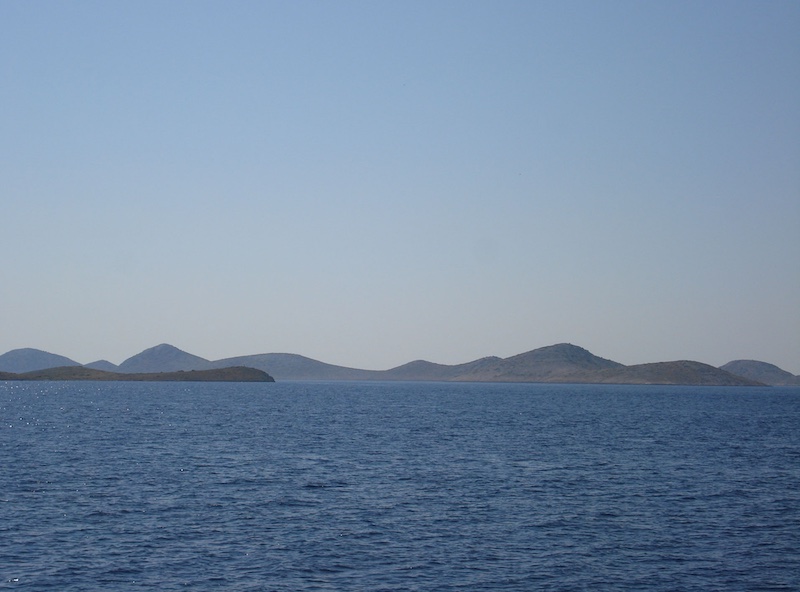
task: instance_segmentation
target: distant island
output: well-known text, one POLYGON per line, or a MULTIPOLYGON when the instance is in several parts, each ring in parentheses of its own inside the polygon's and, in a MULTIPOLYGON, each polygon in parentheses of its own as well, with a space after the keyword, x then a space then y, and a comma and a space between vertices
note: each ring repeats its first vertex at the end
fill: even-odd
POLYGON ((636 384, 733 386, 800 386, 800 378, 771 364, 752 360, 735 360, 719 368, 696 361, 680 360, 627 366, 595 355, 583 348, 569 343, 562 343, 536 349, 506 358, 491 356, 461 364, 447 365, 418 360, 387 370, 365 370, 329 364, 296 354, 282 353, 255 354, 212 361, 186 352, 168 344, 162 344, 145 350, 116 365, 103 359, 84 365, 65 357, 35 349, 16 349, 0 355, 0 380, 66 380, 239 381, 297 380, 312 381, 435 381, 636 384))
POLYGON ((262 370, 238 366, 217 369, 146 373, 126 373, 112 372, 94 369, 83 366, 63 366, 22 373, 0 372, 0 380, 43 381, 132 381, 167 382, 274 382, 274 378, 262 370))

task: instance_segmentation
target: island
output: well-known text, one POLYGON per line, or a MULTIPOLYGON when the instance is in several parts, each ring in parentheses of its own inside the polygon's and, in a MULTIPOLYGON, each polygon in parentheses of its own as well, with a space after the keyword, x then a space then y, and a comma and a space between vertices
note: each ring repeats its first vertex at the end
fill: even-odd
POLYGON ((241 366, 226 367, 217 369, 146 373, 126 373, 112 372, 94 369, 83 366, 65 366, 22 373, 0 372, 0 380, 31 381, 137 381, 160 382, 275 382, 274 378, 262 370, 241 366))

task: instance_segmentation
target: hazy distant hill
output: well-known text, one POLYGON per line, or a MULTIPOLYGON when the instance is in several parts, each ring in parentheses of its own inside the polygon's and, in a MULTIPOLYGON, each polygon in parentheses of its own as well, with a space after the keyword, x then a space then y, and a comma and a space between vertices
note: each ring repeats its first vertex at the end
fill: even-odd
POLYGON ((796 376, 772 364, 753 360, 734 360, 720 367, 721 369, 736 375, 761 382, 766 384, 778 386, 785 385, 800 385, 800 376, 796 376))
POLYGON ((445 365, 419 360, 386 371, 365 370, 328 364, 301 355, 285 353, 268 353, 222 359, 212 362, 215 368, 233 364, 258 368, 267 371, 278 380, 378 380, 391 381, 400 380, 433 381, 452 380, 472 367, 481 364, 485 360, 496 360, 500 358, 488 358, 459 365, 445 365))
POLYGON ((696 385, 737 386, 764 386, 764 383, 739 376, 713 366, 693 361, 674 361, 625 366, 599 372, 592 377, 592 382, 623 384, 696 385))
POLYGON ((172 372, 182 370, 206 370, 214 367, 208 360, 188 353, 168 344, 157 345, 127 359, 119 365, 117 370, 122 373, 139 373, 172 372))
POLYGON ((84 367, 108 372, 118 372, 120 367, 106 360, 99 360, 94 362, 84 365, 84 367))
POLYGON ((4 372, 21 373, 59 366, 77 366, 81 364, 66 357, 36 349, 26 348, 12 350, 4 354, 0 355, 0 371, 4 372))
POLYGON ((406 380, 429 381, 457 380, 461 377, 480 372, 482 368, 492 367, 502 359, 498 357, 486 357, 471 362, 455 365, 443 365, 421 360, 417 360, 383 372, 382 380, 406 380))
POLYGON ((212 362, 217 368, 232 364, 249 366, 267 371, 278 380, 405 380, 430 381, 533 382, 648 384, 689 384, 754 385, 758 383, 699 362, 680 361, 628 366, 596 356, 583 348, 564 343, 545 347, 507 358, 489 357, 458 365, 444 365, 421 360, 414 361, 386 371, 368 371, 332 365, 294 354, 263 354, 224 359, 212 362))
MULTIPOLYGON (((458 365, 447 365, 418 360, 384 371, 363 370, 329 364, 296 354, 280 353, 255 354, 210 361, 165 344, 148 349, 126 360, 118 367, 104 360, 91 363, 82 368, 123 373, 151 373, 210 370, 236 366, 242 366, 262 370, 278 380, 378 380, 524 382, 651 384, 733 385, 778 384, 800 384, 800 379, 770 364, 744 360, 729 363, 720 369, 694 361, 663 362, 628 366, 595 355, 581 347, 566 343, 543 347, 507 358, 487 357, 458 365)), ((38 350, 14 350, 0 357, 0 372, 24 372, 58 366, 79 366, 77 362, 38 350)))
POLYGON ((445 365, 419 360, 385 371, 369 371, 327 364, 300 355, 281 353, 262 354, 229 358, 212 362, 215 368, 235 364, 262 369, 268 372, 278 380, 405 380, 428 381, 480 381, 567 382, 594 370, 618 367, 622 365, 596 356, 582 348, 567 343, 542 348, 508 358, 487 357, 459 365, 445 365))
POLYGON ((368 371, 332 366, 293 354, 266 354, 223 360, 218 362, 243 364, 268 370, 276 379, 365 380, 473 381, 496 382, 532 382, 640 384, 755 385, 759 383, 699 362, 683 361, 625 366, 617 362, 599 357, 580 347, 565 343, 545 347, 507 358, 489 357, 458 365, 445 365, 419 360, 385 371, 368 371))
POLYGON ((278 380, 382 380, 382 372, 356 369, 333 365, 295 354, 281 353, 266 353, 228 358, 211 362, 212 367, 219 368, 234 365, 251 367, 266 371, 278 380))
POLYGON ((622 364, 596 356, 583 348, 571 344, 563 343, 537 349, 510 357, 474 366, 454 379, 459 380, 486 381, 553 382, 585 382, 590 379, 589 375, 599 370, 622 367, 622 364))

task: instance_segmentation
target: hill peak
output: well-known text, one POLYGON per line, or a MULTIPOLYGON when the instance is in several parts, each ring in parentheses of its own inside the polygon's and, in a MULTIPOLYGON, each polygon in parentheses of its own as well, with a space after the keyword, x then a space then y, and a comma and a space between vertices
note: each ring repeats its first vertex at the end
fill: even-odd
POLYGON ((772 385, 800 385, 800 376, 796 376, 788 372, 773 364, 755 360, 733 360, 719 368, 738 376, 772 385))
POLYGON ((163 343, 147 349, 127 359, 119 365, 118 371, 122 373, 138 373, 171 372, 182 370, 204 370, 211 369, 212 365, 208 360, 188 353, 170 344, 163 343))
POLYGON ((0 371, 16 373, 21 373, 39 370, 52 367, 61 366, 79 366, 79 363, 66 357, 37 349, 29 348, 19 348, 0 355, 0 371))
POLYGON ((583 370, 601 368, 620 367, 622 364, 595 355, 583 348, 569 343, 562 343, 539 348, 504 359, 508 362, 538 362, 563 363, 576 366, 583 370))

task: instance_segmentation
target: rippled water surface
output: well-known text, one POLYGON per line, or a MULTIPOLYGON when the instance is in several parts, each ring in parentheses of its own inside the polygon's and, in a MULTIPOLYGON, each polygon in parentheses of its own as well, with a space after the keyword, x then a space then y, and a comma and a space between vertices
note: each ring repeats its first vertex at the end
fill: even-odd
POLYGON ((414 590, 425 591, 486 590, 800 590, 800 389, 397 383, 178 384, 174 383, 44 383, 0 382, 0 589, 41 590, 414 590))

